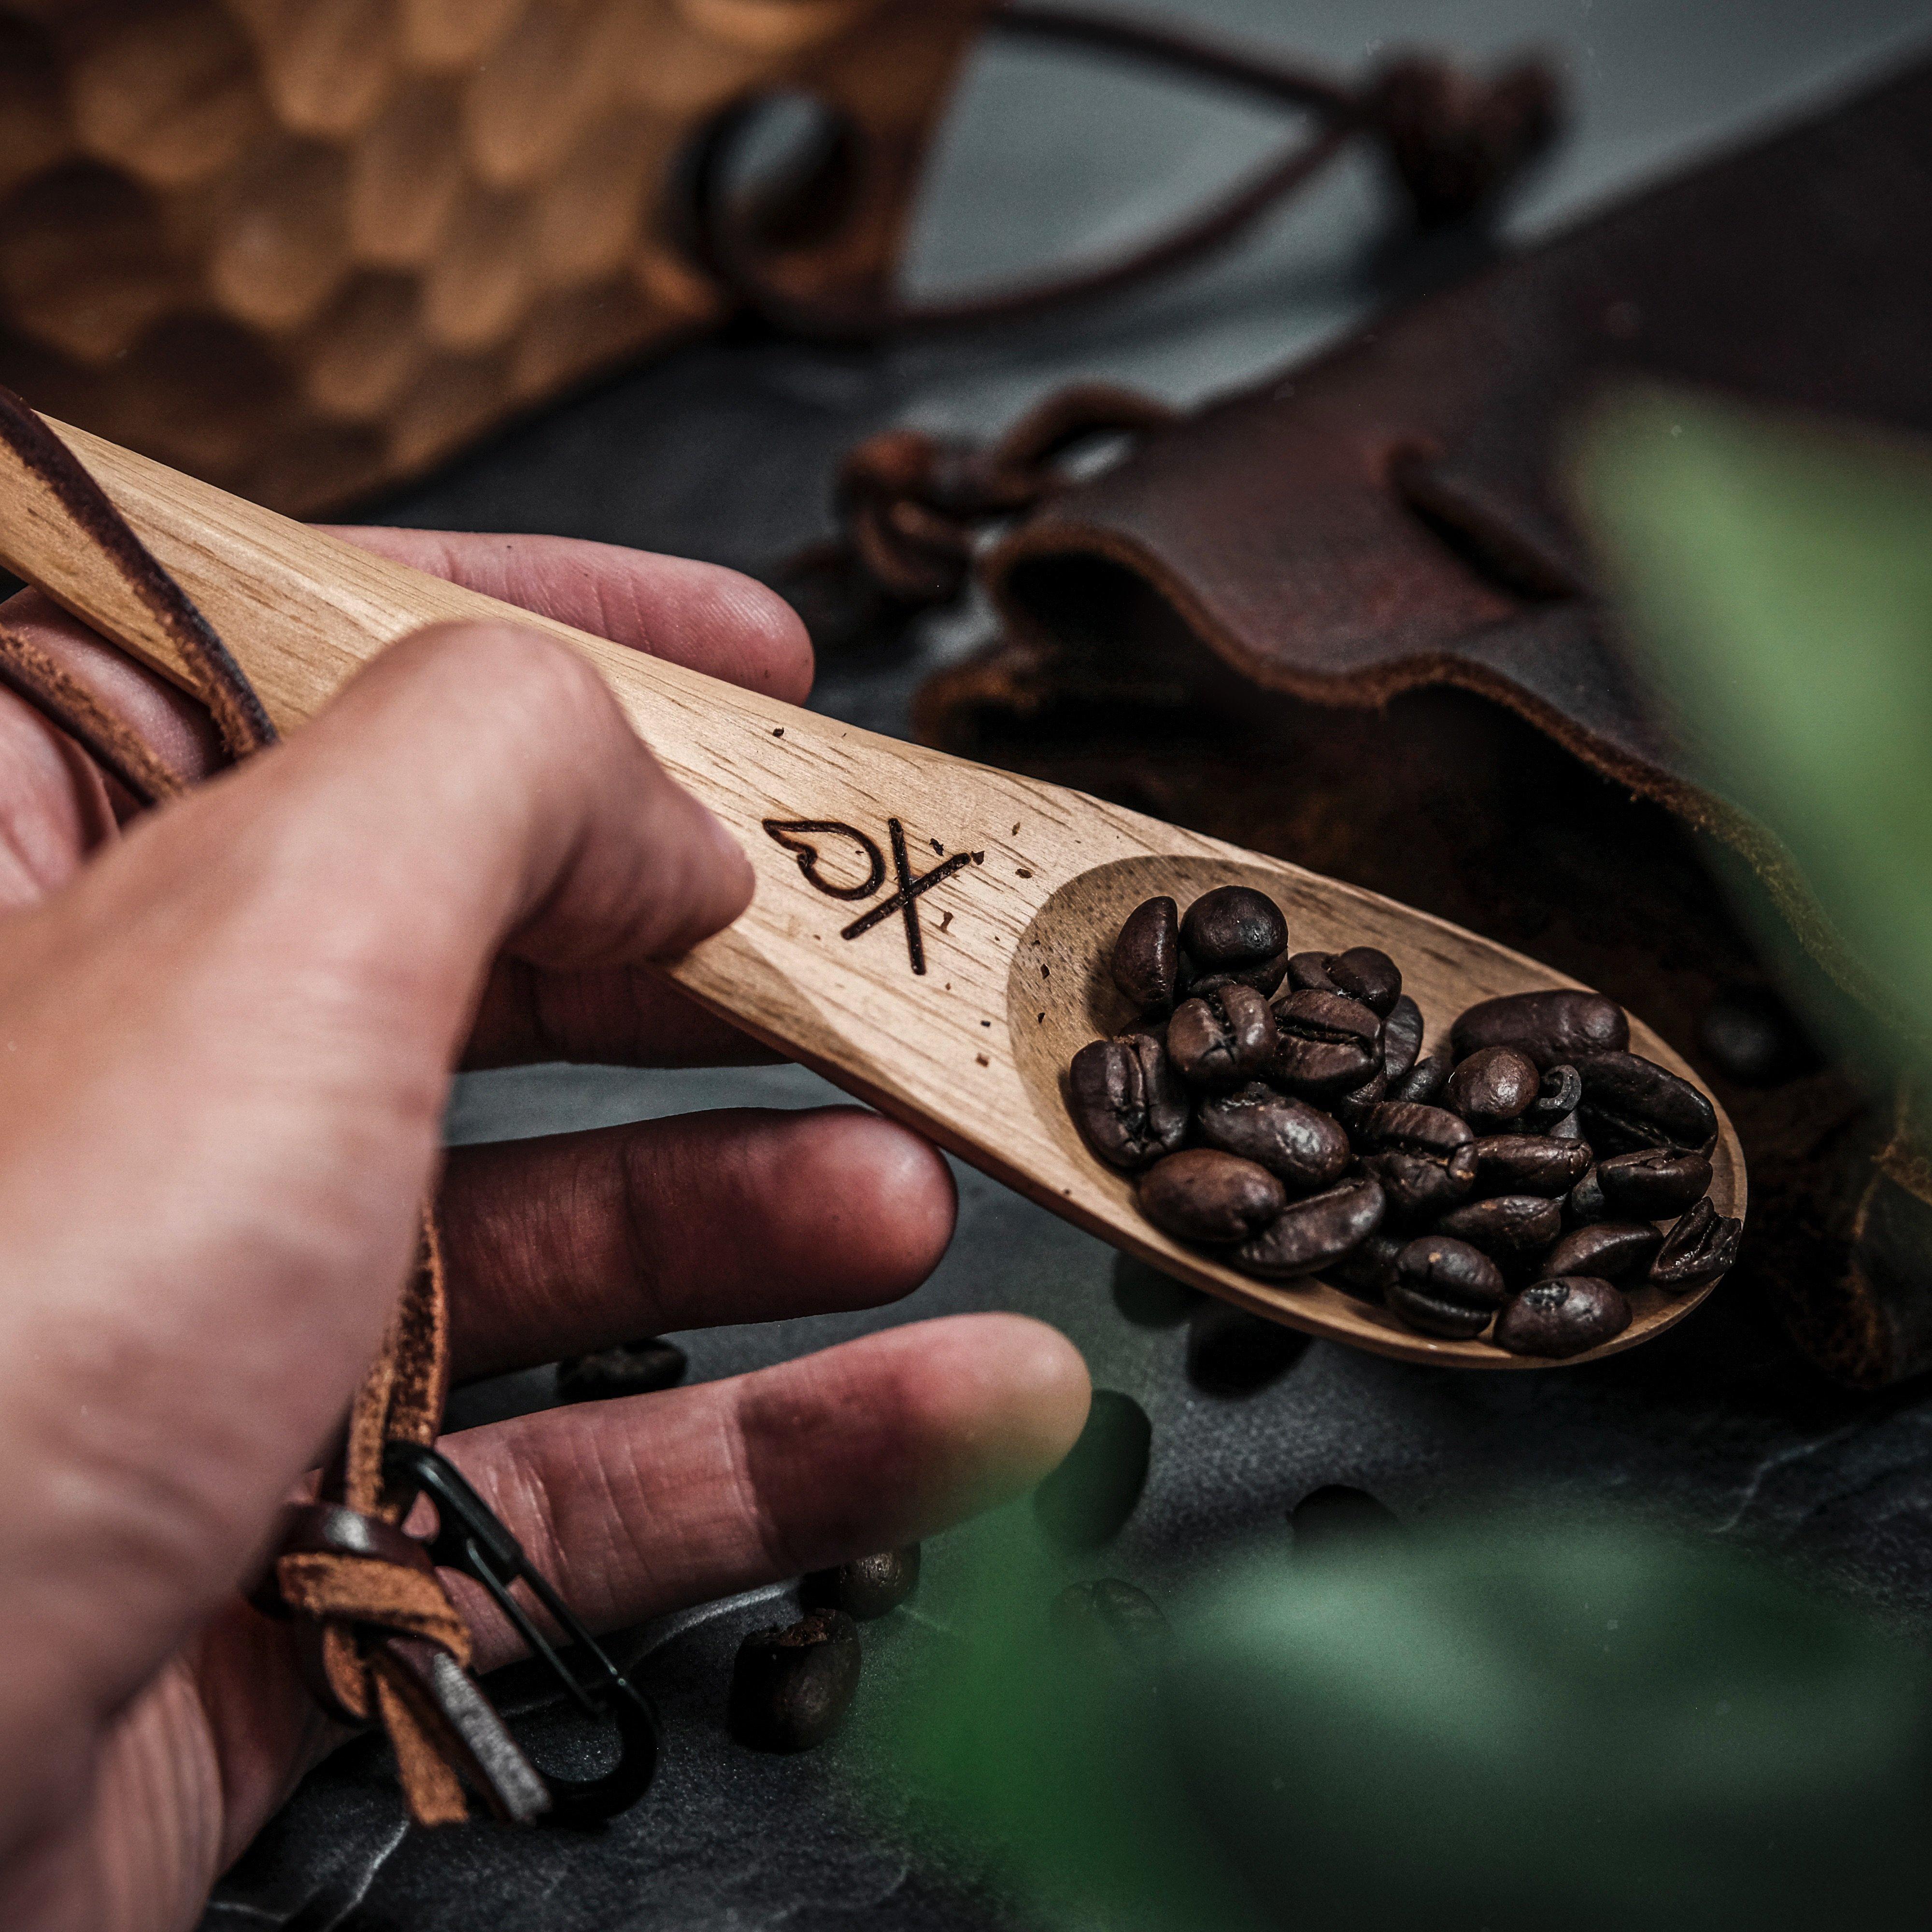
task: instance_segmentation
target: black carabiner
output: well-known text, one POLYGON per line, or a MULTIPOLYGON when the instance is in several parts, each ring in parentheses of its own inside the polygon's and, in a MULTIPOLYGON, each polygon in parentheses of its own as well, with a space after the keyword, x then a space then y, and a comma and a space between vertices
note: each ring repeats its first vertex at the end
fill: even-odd
POLYGON ((518 1540, 452 1465, 431 1447, 392 1442, 384 1454, 384 1478, 394 1490, 427 1495, 436 1509, 437 1528, 427 1544, 433 1564, 467 1574, 484 1588, 578 1708, 590 1718, 613 1721, 620 1743, 618 1762, 607 1774, 590 1780, 556 1778, 541 1772, 552 1800, 545 1822, 578 1826, 602 1822, 626 1810, 644 1794, 655 1777, 660 1747, 660 1726, 655 1707, 618 1667, 529 1560, 518 1540), (589 1680, 573 1667, 511 1592, 518 1580, 529 1589, 584 1662, 589 1680))

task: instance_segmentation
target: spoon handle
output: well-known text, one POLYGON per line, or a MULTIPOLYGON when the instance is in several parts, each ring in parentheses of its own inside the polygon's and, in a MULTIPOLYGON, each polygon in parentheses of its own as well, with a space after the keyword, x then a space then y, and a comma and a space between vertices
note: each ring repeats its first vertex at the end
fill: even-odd
MULTIPOLYGON (((366 661, 405 633, 440 620, 500 619, 550 633, 592 658, 660 761, 727 824, 751 856, 758 877, 755 902, 735 926, 662 969, 692 996, 745 1030, 1028 1191, 1058 1200, 1063 1184, 1014 1073, 1007 1048, 1006 982, 1014 944, 1058 883, 1097 862, 1150 850, 1206 854, 1223 848, 1097 802, 846 725, 523 611, 356 548, 76 429, 50 424, 228 646, 279 728, 298 726, 366 661)), ((0 559, 160 672, 194 688, 172 638, 128 592, 95 539, 14 450, 0 447, 0 559)))

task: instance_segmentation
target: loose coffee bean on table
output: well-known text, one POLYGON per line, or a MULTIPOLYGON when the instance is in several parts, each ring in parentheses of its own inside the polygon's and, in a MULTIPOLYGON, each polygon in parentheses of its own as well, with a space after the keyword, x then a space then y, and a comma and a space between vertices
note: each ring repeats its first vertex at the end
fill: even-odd
POLYGON ((1070 1585, 1054 1599, 1048 1614, 1052 1632, 1077 1655, 1090 1662, 1142 1669, 1158 1664, 1172 1636, 1168 1619, 1148 1594, 1124 1580, 1108 1578, 1070 1585))
POLYGON ((1822 1063, 1801 1024, 1772 987, 1736 985, 1719 990, 1696 1024, 1698 1042, 1720 1073, 1741 1084, 1762 1088, 1774 1086, 1815 1070, 1822 1063))
POLYGON ((1186 1321, 1196 1306, 1210 1299, 1199 1289, 1153 1267, 1134 1256, 1120 1251, 1113 1257, 1112 1292, 1115 1307, 1122 1317, 1136 1327, 1158 1329, 1175 1327, 1186 1321))
POLYGON ((772 1627, 754 1631, 742 1641, 735 1658, 728 1704, 728 1727, 738 1742, 754 1749, 783 1754, 811 1749, 835 1734, 849 1710, 860 1677, 861 1656, 856 1626, 851 1616, 838 1609, 821 1609, 788 1627, 772 1627))
MULTIPOLYGON (((1429 1048, 1426 1016, 1402 986, 1400 963, 1374 946, 1292 951, 1286 920, 1266 894, 1234 886, 1205 892, 1184 909, 1170 898, 1150 898, 1124 922, 1109 961, 1114 982, 1133 1009, 1119 1036, 1082 1047, 1068 1070, 1069 1107, 1090 1148, 1136 1181, 1142 1211, 1167 1234, 1262 1279, 1288 1282, 1320 1274, 1425 1334, 1487 1337, 1496 1347, 1551 1355, 1579 1353, 1621 1333, 1631 1312, 1613 1280, 1676 1294, 1703 1285, 1731 1266, 1740 1230, 1708 1201, 1717 1114, 1696 1087, 1630 1049, 1628 1017, 1602 995, 1567 988, 1502 996, 1472 1005, 1429 1048)), ((1203 1304, 1190 1322, 1189 1370, 1200 1386, 1228 1392, 1259 1385, 1304 1346, 1292 1332, 1219 1304, 1203 1304)), ((1078 1450, 1036 1498, 1051 1534, 1065 1534, 1074 1517, 1124 1516, 1140 1479, 1100 1486, 1126 1501, 1096 1509, 1059 1499, 1094 1485, 1078 1450)), ((1144 1474, 1146 1430, 1141 1416, 1137 1468, 1144 1474)))
POLYGON ((1289 1516, 1296 1558, 1304 1560, 1387 1541, 1400 1534, 1400 1520, 1374 1496, 1356 1486, 1337 1484, 1324 1485, 1310 1492, 1293 1507, 1289 1516))
POLYGON ((832 1569, 812 1573, 802 1580, 801 1598, 808 1607, 836 1609, 858 1621, 868 1621, 883 1616, 912 1594, 918 1582, 921 1565, 921 1546, 916 1543, 899 1549, 861 1557, 832 1569))
POLYGON ((556 1369, 556 1390, 560 1400, 573 1402, 654 1392, 674 1387, 682 1380, 688 1365, 683 1350, 660 1337, 651 1337, 560 1361, 556 1369))
POLYGON ((1305 1334, 1226 1303, 1209 1300, 1196 1309, 1190 1317, 1186 1361, 1189 1382, 1207 1394, 1222 1396, 1246 1396, 1278 1379, 1305 1352, 1310 1338, 1305 1334))
POLYGON ((1036 1520, 1050 1540, 1064 1550, 1096 1548, 1112 1539, 1130 1516, 1144 1486, 1150 1457, 1151 1426, 1145 1412, 1131 1397, 1118 1390, 1101 1388, 1094 1390, 1089 1414, 1080 1436, 1062 1463, 1038 1486, 1033 1498, 1036 1520))

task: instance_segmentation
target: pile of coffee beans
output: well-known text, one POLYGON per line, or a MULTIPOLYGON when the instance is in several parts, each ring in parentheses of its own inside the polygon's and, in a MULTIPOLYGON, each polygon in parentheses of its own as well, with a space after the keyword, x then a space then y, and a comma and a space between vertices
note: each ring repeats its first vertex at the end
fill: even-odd
POLYGON ((1612 1339, 1632 1319, 1626 1288, 1642 1283, 1678 1294, 1714 1280, 1732 1264, 1742 1228, 1707 1199, 1717 1116, 1704 1094, 1662 1066, 1629 1052, 1629 1021, 1621 1007, 1597 994, 1556 989, 1486 1000, 1456 1018, 1446 1043, 1424 1052, 1426 1022, 1393 958, 1373 947, 1291 953, 1285 916, 1266 894, 1240 886, 1208 891, 1181 914, 1173 898, 1150 898, 1127 918, 1113 948, 1112 976, 1138 1015, 1126 1032, 1082 1048, 1069 1069, 1069 1106, 1084 1139, 1101 1160, 1136 1176, 1140 1210, 1162 1231, 1259 1278, 1279 1282, 1321 1274, 1426 1333, 1548 1358, 1576 1354, 1612 1339))

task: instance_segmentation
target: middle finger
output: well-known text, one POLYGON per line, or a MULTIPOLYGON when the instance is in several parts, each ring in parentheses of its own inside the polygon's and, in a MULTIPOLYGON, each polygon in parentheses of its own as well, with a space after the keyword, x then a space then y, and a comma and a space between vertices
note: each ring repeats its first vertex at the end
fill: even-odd
POLYGON ((668 1330, 874 1306, 910 1292, 935 1266, 952 1234, 957 1200, 950 1171, 933 1148, 898 1125, 856 1106, 805 1110, 732 1109, 452 1151, 440 1196, 449 1280, 453 1372, 464 1378, 529 1366, 668 1330))

